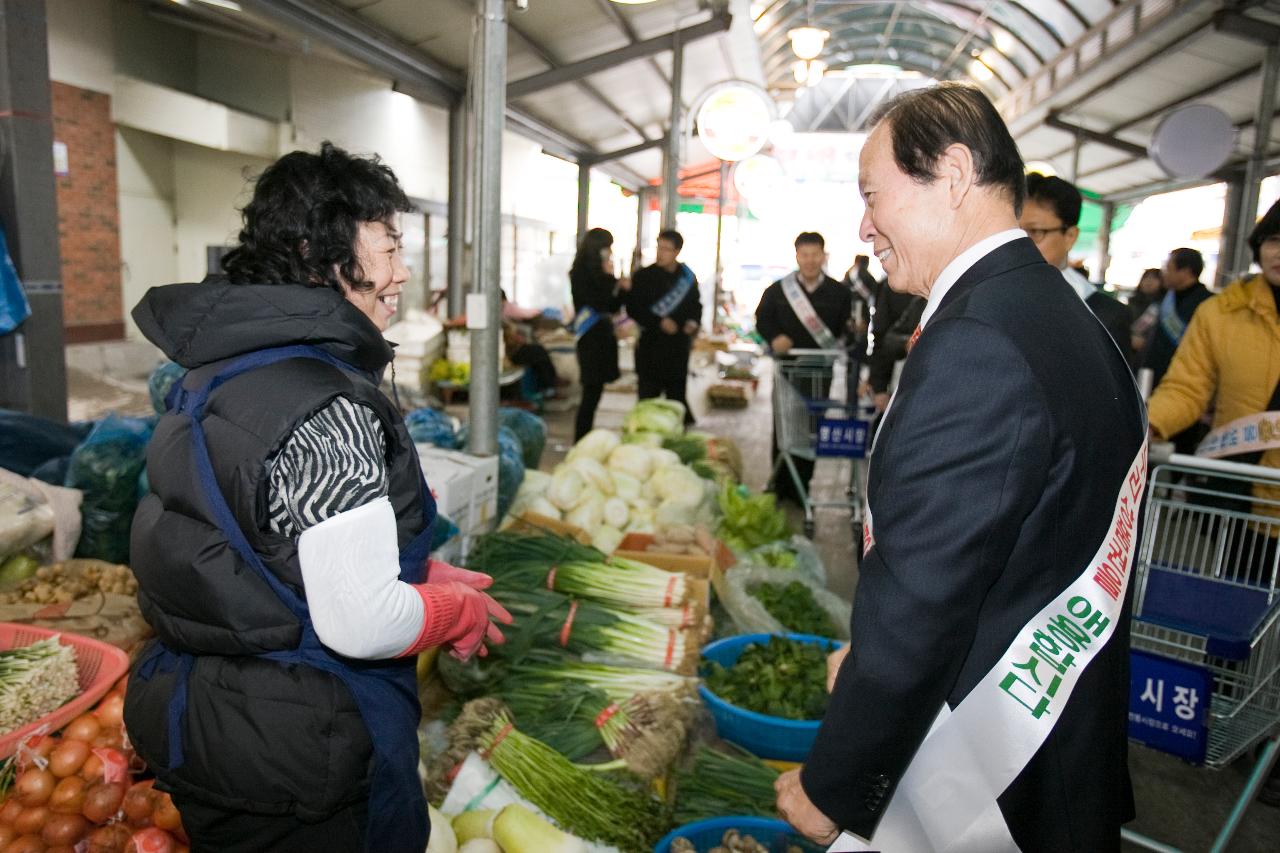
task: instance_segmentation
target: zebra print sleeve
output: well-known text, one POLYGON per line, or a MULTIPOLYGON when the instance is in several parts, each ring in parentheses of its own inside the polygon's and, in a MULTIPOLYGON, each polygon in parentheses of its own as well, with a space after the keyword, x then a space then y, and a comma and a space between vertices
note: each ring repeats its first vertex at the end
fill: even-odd
POLYGON ((386 443, 381 424, 372 410, 340 397, 305 421, 294 433, 270 463, 269 513, 272 531, 295 538, 305 530, 335 515, 360 506, 389 493, 385 456, 386 443))

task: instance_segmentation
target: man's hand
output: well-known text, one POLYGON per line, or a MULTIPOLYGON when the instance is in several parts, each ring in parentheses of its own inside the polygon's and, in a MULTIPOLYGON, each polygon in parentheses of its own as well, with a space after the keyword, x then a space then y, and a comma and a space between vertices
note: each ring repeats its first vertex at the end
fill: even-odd
POLYGON ((671 317, 663 317, 660 322, 660 327, 663 332, 669 335, 673 335, 677 333, 678 329, 676 322, 671 317))
POLYGON ((776 807, 781 817, 802 834, 821 845, 831 845, 839 835, 839 828, 816 807, 802 788, 799 769, 786 772, 779 776, 774 785, 777 794, 776 807))
POLYGON ((770 343, 772 350, 778 354, 785 354, 790 351, 793 345, 792 341, 786 334, 780 334, 773 339, 770 343))
POLYGON ((844 660, 847 656, 850 650, 851 644, 845 644, 845 645, 830 653, 826 659, 827 671, 827 678, 826 685, 828 693, 833 692, 839 670, 844 660))
POLYGON ((890 400, 890 395, 886 392, 881 393, 876 393, 874 396, 874 405, 877 413, 882 413, 887 410, 890 400))
POLYGON ((684 334, 691 337, 696 335, 700 328, 700 324, 698 321, 690 319, 684 325, 683 330, 684 334))

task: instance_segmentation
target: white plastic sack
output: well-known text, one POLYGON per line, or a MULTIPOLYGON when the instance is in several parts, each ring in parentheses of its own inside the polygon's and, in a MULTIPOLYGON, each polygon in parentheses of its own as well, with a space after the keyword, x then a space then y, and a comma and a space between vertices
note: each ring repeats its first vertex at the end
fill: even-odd
POLYGON ((804 537, 796 535, 787 540, 770 543, 760 546, 745 553, 738 559, 741 564, 770 568, 774 566, 764 558, 767 552, 784 550, 794 554, 795 568, 780 570, 793 572, 817 583, 820 587, 825 588, 827 577, 824 565, 812 541, 804 537))

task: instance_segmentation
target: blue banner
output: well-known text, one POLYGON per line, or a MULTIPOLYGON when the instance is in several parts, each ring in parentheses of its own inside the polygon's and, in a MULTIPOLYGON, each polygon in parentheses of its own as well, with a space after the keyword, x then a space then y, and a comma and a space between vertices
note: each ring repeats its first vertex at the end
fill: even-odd
POLYGON ((1212 699, 1213 675, 1207 668, 1132 649, 1130 676, 1129 737, 1148 746, 1197 764, 1204 763, 1208 732, 1208 707, 1212 699))
POLYGON ((866 421, 849 418, 835 418, 821 417, 818 422, 816 456, 835 457, 861 458, 865 456, 870 424, 866 421))

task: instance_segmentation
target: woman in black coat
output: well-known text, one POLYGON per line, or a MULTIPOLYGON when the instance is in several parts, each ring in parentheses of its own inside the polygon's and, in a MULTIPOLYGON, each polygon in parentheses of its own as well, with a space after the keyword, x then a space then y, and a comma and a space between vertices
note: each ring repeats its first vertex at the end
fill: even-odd
POLYGON ((603 228, 593 228, 586 233, 576 253, 570 272, 571 290, 575 313, 574 328, 582 389, 582 397, 575 423, 575 442, 592 429, 596 410, 605 385, 620 378, 617 347, 613 326, 613 314, 623 306, 620 293, 630 289, 630 279, 618 279, 612 272, 612 234, 603 228))

